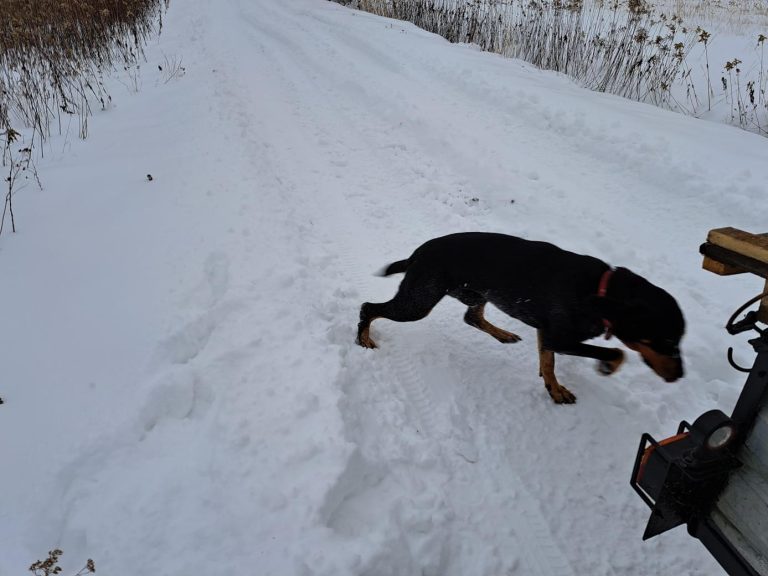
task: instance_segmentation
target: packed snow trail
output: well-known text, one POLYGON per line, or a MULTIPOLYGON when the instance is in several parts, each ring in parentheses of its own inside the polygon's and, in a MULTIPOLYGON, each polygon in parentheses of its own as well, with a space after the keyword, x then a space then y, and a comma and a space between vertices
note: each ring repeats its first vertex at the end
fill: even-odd
POLYGON ((149 50, 144 89, 94 119, 93 136, 43 164, 44 192, 27 189, 14 201, 27 226, 20 235, 0 239, 1 300, 13 303, 0 330, 3 377, 0 431, 6 505, 0 513, 0 574, 17 574, 56 545, 65 551, 65 565, 76 569, 89 556, 103 573, 313 575, 400 575, 721 574, 715 563, 682 529, 645 544, 640 539, 648 512, 627 484, 640 433, 671 434, 679 421, 718 406, 729 412, 743 381, 722 359, 729 341, 721 327, 730 311, 760 287, 746 278, 716 279, 701 271, 697 248, 709 229, 727 224, 759 232, 768 176, 766 139, 578 88, 564 78, 442 39, 411 26, 318 0, 197 0, 171 5, 163 35, 149 50), (359 304, 391 298, 399 280, 371 275, 431 237, 463 230, 492 230, 546 240, 632 268, 676 295, 690 324, 684 346, 688 377, 673 386, 660 381, 634 356, 614 378, 601 378, 585 359, 558 358, 558 374, 579 399, 575 406, 554 406, 536 375, 535 333, 493 310, 490 320, 523 336, 519 344, 503 345, 462 323, 463 306, 447 298, 422 323, 373 325, 381 350, 366 351, 353 344, 359 304), (187 74, 168 82, 152 68, 168 54, 183 56, 187 74))

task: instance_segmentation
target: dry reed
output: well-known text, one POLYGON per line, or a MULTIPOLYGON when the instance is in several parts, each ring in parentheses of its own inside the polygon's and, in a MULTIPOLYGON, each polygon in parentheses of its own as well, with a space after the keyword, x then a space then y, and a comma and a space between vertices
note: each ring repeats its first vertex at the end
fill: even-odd
MULTIPOLYGON (((679 16, 662 13, 643 0, 336 0, 335 1, 383 16, 409 21, 452 42, 474 43, 484 50, 527 61, 541 68, 564 73, 590 89, 607 92, 693 115, 703 114, 712 109, 713 86, 710 80, 708 55, 706 65, 707 98, 701 102, 692 69, 685 59, 697 44, 702 44, 706 56, 710 34, 700 28, 690 28, 679 16)), ((765 37, 761 35, 758 46, 762 53, 758 79, 744 83, 736 71, 729 78, 723 77, 724 97, 734 110, 732 121, 747 129, 765 133, 768 110, 765 98, 766 77, 763 73, 763 46, 765 37)))
POLYGON ((143 46, 150 35, 162 28, 162 14, 169 0, 7 0, 0 0, 0 144, 6 187, 4 204, 0 217, 0 234, 8 217, 12 231, 16 232, 13 199, 23 180, 33 179, 40 185, 33 157, 33 151, 43 152, 42 143, 56 130, 61 134, 64 125, 69 126, 68 118, 76 118, 79 137, 86 138, 89 120, 94 102, 105 108, 111 100, 102 80, 106 74, 119 67, 129 70, 143 58, 143 46))
POLYGON ((141 59, 143 43, 162 24, 162 11, 168 0, 37 0, 33 3, 23 0, 3 0, 0 4, 0 131, 7 130, 16 119, 20 121, 42 140, 49 137, 56 119, 60 130, 62 115, 75 115, 79 120, 79 135, 86 137, 92 101, 106 107, 109 98, 102 79, 104 74, 117 67, 129 67, 141 59))

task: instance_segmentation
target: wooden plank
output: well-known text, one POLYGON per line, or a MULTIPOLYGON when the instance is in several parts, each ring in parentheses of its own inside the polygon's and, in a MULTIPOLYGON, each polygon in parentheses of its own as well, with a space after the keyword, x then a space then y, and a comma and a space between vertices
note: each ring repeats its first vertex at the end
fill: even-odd
POLYGON ((727 264, 716 260, 708 256, 704 257, 702 268, 706 270, 722 276, 746 273, 749 271, 743 268, 727 264))
POLYGON ((700 245, 700 253, 717 262, 753 273, 764 278, 768 278, 768 264, 714 244, 708 242, 700 245))
POLYGON ((710 231, 707 237, 707 241, 713 244, 754 259, 768 264, 768 234, 754 234, 730 227, 715 229, 710 231))
MULTIPOLYGON (((768 292, 768 233, 754 234, 730 227, 710 230, 707 237, 707 242, 700 247, 700 252, 704 255, 703 268, 709 271, 722 276, 751 272, 766 279, 764 292, 768 292)), ((758 321, 768 324, 768 295, 761 300, 757 315, 758 321)))

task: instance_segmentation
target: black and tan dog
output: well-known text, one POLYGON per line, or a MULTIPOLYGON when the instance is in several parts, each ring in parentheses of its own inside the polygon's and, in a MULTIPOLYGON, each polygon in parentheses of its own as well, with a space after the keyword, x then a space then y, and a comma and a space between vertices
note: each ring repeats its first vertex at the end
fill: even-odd
POLYGON ((516 343, 521 337, 494 326, 483 317, 484 307, 488 301, 507 314, 537 329, 541 376, 550 395, 556 403, 573 403, 576 397, 557 381, 554 371, 554 352, 597 359, 599 372, 605 375, 614 373, 623 362, 624 354, 620 349, 586 345, 583 341, 603 334, 607 337, 614 335, 629 348, 638 352, 646 363, 661 377, 671 383, 683 375, 679 344, 684 332, 684 319, 676 300, 665 291, 625 268, 614 269, 599 259, 566 251, 546 242, 531 241, 501 234, 473 232, 455 234, 431 240, 419 247, 408 259, 392 263, 382 272, 383 276, 406 272, 395 297, 386 303, 365 303, 361 306, 357 343, 366 348, 376 348, 369 332, 371 322, 379 317, 401 322, 423 319, 447 293, 469 307, 463 320, 503 343, 516 343))

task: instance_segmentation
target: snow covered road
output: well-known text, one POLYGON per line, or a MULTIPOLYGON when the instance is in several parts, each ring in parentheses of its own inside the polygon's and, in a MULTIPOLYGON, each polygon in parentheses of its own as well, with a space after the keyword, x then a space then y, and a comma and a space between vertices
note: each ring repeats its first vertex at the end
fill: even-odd
POLYGON ((747 278, 716 278, 701 271, 697 248, 710 228, 728 225, 762 232, 768 179, 768 140, 727 126, 698 121, 618 98, 583 91, 564 78, 447 41, 415 28, 320 0, 193 0, 172 3, 162 38, 149 49, 143 91, 119 95, 116 108, 95 117, 91 136, 41 164, 45 190, 25 189, 15 202, 23 233, 0 239, 0 301, 9 302, 0 331, 1 396, 0 427, 4 504, 0 513, 0 574, 17 574, 56 545, 73 573, 90 556, 103 574, 202 574, 428 576, 722 574, 701 546, 680 529, 656 541, 640 542, 648 511, 627 485, 640 433, 671 434, 679 421, 716 406, 730 412, 743 380, 723 359, 730 341, 721 327, 732 310, 761 287, 747 278), (674 293, 687 315, 686 378, 671 386, 659 380, 634 356, 614 378, 599 377, 587 359, 558 358, 560 379, 579 397, 576 406, 554 406, 537 376, 534 332, 491 310, 490 319, 521 334, 523 342, 505 346, 462 323, 463 305, 445 299, 426 320, 412 324, 376 323, 377 352, 353 345, 359 303, 391 298, 399 279, 372 276, 383 265, 405 257, 427 238, 464 230, 490 230, 541 239, 630 268, 674 293), (164 84, 155 66, 167 54, 183 55, 187 74, 164 84))

